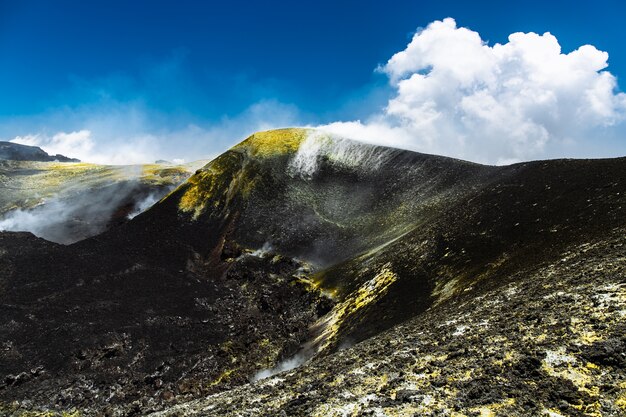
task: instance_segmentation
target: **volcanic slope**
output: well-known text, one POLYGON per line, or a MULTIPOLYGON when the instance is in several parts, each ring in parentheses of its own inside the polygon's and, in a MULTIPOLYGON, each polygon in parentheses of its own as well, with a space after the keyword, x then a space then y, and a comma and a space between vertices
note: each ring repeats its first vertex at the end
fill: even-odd
POLYGON ((625 314, 623 302, 626 159, 542 161, 496 167, 358 143, 311 130, 288 129, 255 134, 205 166, 175 191, 133 221, 66 248, 17 234, 2 234, 2 350, 0 368, 5 375, 0 393, 6 412, 18 415, 29 410, 79 410, 88 415, 105 410, 123 415, 162 409, 174 403, 201 398, 173 408, 172 413, 211 415, 237 414, 338 415, 354 412, 389 412, 478 413, 503 409, 503 415, 558 409, 568 413, 618 413, 624 405, 623 339, 618 318, 625 314), (202 399, 205 395, 241 384, 293 355, 311 362, 291 373, 202 399), (545 393, 534 397, 526 385, 545 393))
POLYGON ((195 170, 204 164, 169 165, 157 164, 126 166, 111 166, 70 162, 50 162, 15 160, 0 160, 0 230, 29 231, 43 238, 59 243, 68 244, 100 233, 112 225, 122 223, 150 206, 192 175, 195 170))

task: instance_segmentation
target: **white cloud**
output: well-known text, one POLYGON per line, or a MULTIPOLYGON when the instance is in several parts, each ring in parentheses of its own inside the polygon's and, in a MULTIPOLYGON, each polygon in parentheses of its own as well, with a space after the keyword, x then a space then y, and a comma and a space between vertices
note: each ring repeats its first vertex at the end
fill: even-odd
POLYGON ((624 120, 626 113, 626 94, 616 92, 617 84, 615 77, 606 70, 609 55, 590 45, 585 45, 565 55, 556 38, 552 34, 516 33, 510 35, 507 43, 488 46, 475 31, 457 27, 454 19, 448 18, 441 21, 435 21, 415 34, 405 50, 397 53, 378 71, 386 73, 396 93, 383 110, 364 121, 335 122, 321 127, 332 132, 357 139, 489 163, 505 163, 536 158, 570 156, 589 151, 589 139, 600 137, 599 130, 613 128, 624 120))
POLYGON ((211 159, 256 131, 288 126, 298 124, 299 114, 296 107, 271 100, 265 100, 253 104, 235 117, 225 117, 214 123, 177 125, 168 126, 165 116, 151 112, 140 105, 131 103, 120 103, 114 108, 102 108, 98 107, 78 110, 71 114, 63 113, 51 115, 46 121, 52 125, 66 125, 77 130, 62 131, 52 134, 36 133, 13 137, 10 141, 22 144, 40 147, 51 155, 60 154, 87 162, 106 164, 131 164, 150 163, 160 159, 178 162, 211 159))
MULTIPOLYGON (((626 95, 617 91, 617 80, 607 69, 609 55, 588 44, 568 53, 563 53, 557 39, 551 34, 513 33, 505 44, 488 45, 475 31, 458 27, 452 18, 431 23, 416 33, 405 49, 395 54, 377 70, 388 76, 391 96, 384 108, 360 120, 349 117, 320 127, 343 136, 375 143, 489 163, 504 163, 538 158, 615 156, 626 154, 626 95)), ((76 107, 59 107, 31 117, 0 119, 1 139, 40 146, 49 153, 59 153, 89 162, 123 164, 151 162, 158 159, 191 161, 212 158, 255 131, 281 127, 302 125, 303 120, 316 120, 315 116, 303 114, 296 107, 273 100, 260 100, 239 113, 211 121, 202 121, 185 111, 161 111, 150 107, 152 88, 135 92, 131 101, 117 101, 115 92, 127 88, 128 80, 118 84, 105 79, 79 86, 79 92, 97 90, 99 99, 76 107)), ((167 85, 185 77, 183 70, 158 84, 167 85)), ((245 84, 243 90, 252 89, 254 85, 245 84)), ((329 121, 329 114, 318 116, 329 121)), ((215 99, 206 97, 207 103, 215 99)))
POLYGON ((60 132, 50 137, 45 135, 39 134, 23 136, 18 136, 11 140, 11 142, 32 146, 38 146, 51 155, 61 154, 60 155, 80 158, 90 154, 94 147, 94 143, 89 130, 81 130, 68 133, 60 132))
POLYGON ((77 158, 83 161, 104 164, 131 164, 149 162, 157 155, 153 152, 158 145, 150 136, 140 137, 133 137, 126 141, 116 141, 112 143, 105 141, 99 141, 90 130, 84 129, 79 131, 65 132, 59 132, 51 136, 43 134, 38 134, 14 137, 11 142, 40 147, 50 155, 60 154, 72 158, 77 158))

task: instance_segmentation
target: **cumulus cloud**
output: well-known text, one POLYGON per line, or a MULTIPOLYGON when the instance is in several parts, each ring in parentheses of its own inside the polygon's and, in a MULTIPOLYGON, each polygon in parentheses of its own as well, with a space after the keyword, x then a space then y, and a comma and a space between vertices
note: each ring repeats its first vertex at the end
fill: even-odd
POLYGON ((387 75, 395 93, 383 110, 364 121, 343 121, 321 126, 327 130, 348 137, 426 152, 448 155, 488 163, 505 163, 536 158, 570 156, 589 146, 588 141, 602 136, 599 132, 623 124, 626 114, 626 94, 617 92, 617 79, 607 70, 608 54, 590 45, 584 45, 569 53, 563 53, 557 39, 552 34, 516 33, 510 35, 507 43, 490 46, 474 31, 458 26, 453 18, 436 21, 416 33, 406 48, 392 56, 379 70, 387 75))
MULTIPOLYGON (((389 85, 364 98, 359 92, 363 105, 358 114, 368 114, 364 109, 386 102, 385 107, 357 121, 354 108, 339 120, 318 127, 349 138, 424 152, 452 156, 479 162, 500 164, 523 160, 558 157, 592 157, 626 155, 626 95, 618 91, 616 78, 607 70, 608 54, 586 44, 573 51, 563 52, 557 39, 549 33, 513 33, 504 44, 488 44, 477 32, 459 26, 450 17, 417 31, 407 46, 378 68, 378 72, 388 77, 389 85)), ((248 107, 218 119, 203 119, 187 108, 181 97, 192 98, 195 105, 219 106, 224 97, 211 95, 195 84, 180 58, 176 57, 143 77, 113 77, 78 83, 74 95, 88 98, 78 107, 62 106, 34 116, 0 119, 0 139, 39 146, 51 154, 59 153, 90 162, 113 164, 147 163, 160 159, 187 161, 212 158, 255 131, 337 119, 337 103, 331 103, 327 114, 317 115, 303 114, 296 106, 262 98, 280 95, 278 91, 255 87, 257 83, 224 81, 233 85, 230 92, 255 90, 254 94, 245 97, 248 107), (161 110, 149 106, 160 100, 174 104, 161 110), (167 101, 158 95, 168 91, 167 101)))

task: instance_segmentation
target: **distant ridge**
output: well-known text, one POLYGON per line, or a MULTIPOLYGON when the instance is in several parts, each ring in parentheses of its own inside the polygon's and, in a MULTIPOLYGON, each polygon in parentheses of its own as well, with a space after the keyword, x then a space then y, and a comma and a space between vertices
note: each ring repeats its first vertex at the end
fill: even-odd
POLYGON ((60 162, 81 162, 79 159, 67 157, 59 154, 55 155, 50 155, 39 147, 25 145, 4 141, 0 141, 0 160, 32 161, 47 162, 57 161, 60 162))

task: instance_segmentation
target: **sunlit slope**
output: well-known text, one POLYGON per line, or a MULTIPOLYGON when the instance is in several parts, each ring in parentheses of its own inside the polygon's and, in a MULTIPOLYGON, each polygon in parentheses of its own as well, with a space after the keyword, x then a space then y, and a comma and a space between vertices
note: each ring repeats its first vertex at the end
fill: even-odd
POLYGON ((203 164, 170 166, 161 164, 126 166, 110 166, 82 163, 15 161, 0 161, 0 229, 29 231, 54 242, 69 243, 101 232, 112 225, 126 220, 155 202, 191 175, 194 169, 203 164))

